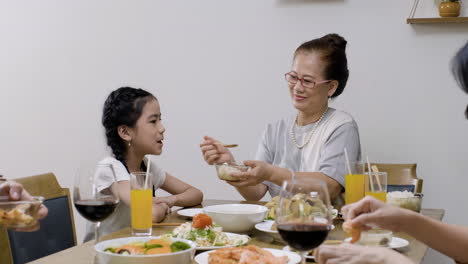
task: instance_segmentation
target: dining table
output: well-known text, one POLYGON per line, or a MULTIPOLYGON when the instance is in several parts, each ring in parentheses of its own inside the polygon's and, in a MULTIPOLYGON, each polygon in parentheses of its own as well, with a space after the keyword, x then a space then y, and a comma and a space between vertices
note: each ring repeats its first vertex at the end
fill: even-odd
MULTIPOLYGON (((91 264, 89 263, 97 264, 96 254, 94 248, 95 241, 92 240, 36 260, 28 263, 37 264, 91 264)), ((425 257, 428 247, 423 243, 404 233, 395 233, 394 236, 405 239, 409 241, 409 245, 397 251, 407 256, 415 263, 421 263, 425 257)), ((162 223, 154 224, 152 230, 154 236, 165 234, 171 231, 180 223, 191 221, 187 217, 179 215, 175 209, 168 215, 162 223)), ((265 248, 283 249, 286 245, 276 241, 271 237, 264 233, 258 230, 253 230, 248 234, 251 238, 249 244, 265 248)), ((336 241, 341 241, 345 239, 346 235, 342 228, 343 219, 338 218, 334 220, 335 228, 329 232, 327 240, 336 241)), ((259 204, 261 205, 267 203, 260 201, 243 201, 227 200, 207 199, 200 205, 193 208, 199 208, 211 205, 238 203, 259 204)), ((131 236, 131 228, 129 227, 101 237, 100 241, 131 236)), ((440 221, 444 217, 445 209, 422 209, 421 214, 440 221)), ((307 260, 311 263, 314 263, 313 260, 307 260)))

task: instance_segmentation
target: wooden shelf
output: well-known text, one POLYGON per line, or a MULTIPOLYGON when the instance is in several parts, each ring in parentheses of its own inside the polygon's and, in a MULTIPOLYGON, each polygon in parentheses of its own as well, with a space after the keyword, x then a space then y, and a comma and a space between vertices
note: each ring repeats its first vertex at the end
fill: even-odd
POLYGON ((468 17, 438 17, 436 18, 407 18, 407 24, 426 24, 445 23, 468 23, 468 17))

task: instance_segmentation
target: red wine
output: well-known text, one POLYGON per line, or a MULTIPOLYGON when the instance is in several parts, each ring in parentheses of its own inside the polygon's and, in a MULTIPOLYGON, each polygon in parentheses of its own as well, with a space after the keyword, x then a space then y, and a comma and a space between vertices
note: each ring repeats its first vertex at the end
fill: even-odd
POLYGON ((80 214, 88 220, 94 222, 102 221, 112 214, 116 207, 118 202, 110 200, 79 200, 75 202, 75 206, 80 214))
POLYGON ((307 251, 315 248, 319 246, 326 238, 330 229, 328 225, 324 224, 314 223, 310 224, 296 223, 284 223, 277 226, 278 231, 281 236, 287 243, 291 247, 297 250, 302 251, 307 251))

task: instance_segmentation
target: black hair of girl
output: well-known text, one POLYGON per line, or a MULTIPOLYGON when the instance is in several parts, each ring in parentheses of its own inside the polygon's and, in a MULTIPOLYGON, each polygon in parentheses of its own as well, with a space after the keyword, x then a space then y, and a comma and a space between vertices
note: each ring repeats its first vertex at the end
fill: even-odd
POLYGON ((334 33, 332 34, 328 34, 320 38, 311 40, 300 45, 296 50, 294 56, 300 53, 320 52, 322 58, 327 64, 326 68, 324 71, 325 79, 330 80, 338 80, 338 86, 331 98, 334 98, 340 95, 343 91, 346 85, 349 75, 346 53, 345 53, 347 41, 343 37, 334 33))
MULTIPOLYGON (((468 93, 468 41, 456 54, 452 60, 451 67, 454 76, 461 89, 465 91, 465 93, 468 93)), ((468 105, 465 111, 465 116, 468 120, 468 105)))
POLYGON ((125 156, 127 152, 127 143, 118 135, 118 126, 125 125, 129 127, 134 127, 141 115, 144 107, 147 102, 153 99, 157 100, 155 96, 148 92, 142 89, 129 87, 122 87, 110 93, 105 102, 103 107, 102 124, 105 129, 105 133, 107 144, 111 149, 116 159, 122 162, 126 168, 125 156))

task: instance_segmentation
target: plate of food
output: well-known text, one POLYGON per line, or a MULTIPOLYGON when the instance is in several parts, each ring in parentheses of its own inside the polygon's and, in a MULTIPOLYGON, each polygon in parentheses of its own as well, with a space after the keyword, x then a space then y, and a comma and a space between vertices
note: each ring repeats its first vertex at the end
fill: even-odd
POLYGON ((276 249, 266 248, 260 248, 253 245, 247 246, 226 248, 204 252, 195 256, 195 262, 199 264, 207 264, 211 262, 214 263, 238 263, 241 258, 245 260, 245 263, 271 263, 292 264, 296 264, 300 262, 301 258, 297 253, 293 252, 276 249))
MULTIPOLYGON (((405 239, 399 237, 393 236, 387 245, 383 246, 393 249, 400 249, 408 246, 409 245, 409 241, 405 239)), ((368 244, 364 242, 358 241, 357 244, 365 245, 369 245, 368 244)), ((351 241, 351 237, 349 237, 344 240, 344 242, 349 242, 351 241)), ((381 244, 380 246, 382 246, 381 244)))
POLYGON ((203 213, 203 208, 188 208, 190 209, 186 209, 178 210, 177 213, 178 215, 186 217, 191 218, 194 216, 198 214, 203 213))
POLYGON ((223 232, 222 227, 215 224, 209 216, 205 214, 198 214, 193 217, 193 221, 184 223, 174 229, 174 230, 162 237, 186 239, 195 242, 197 250, 207 250, 216 249, 224 247, 240 246, 245 245, 250 241, 250 237, 246 235, 242 235, 233 233, 223 232))
POLYGON ((168 264, 189 263, 193 257, 195 250, 195 243, 191 241, 182 239, 175 239, 159 237, 127 237, 103 241, 96 244, 94 248, 97 254, 98 263, 127 264, 168 264))
MULTIPOLYGON (((276 209, 278 205, 279 200, 279 196, 274 196, 271 201, 267 202, 265 205, 269 210, 265 218, 265 220, 275 220, 276 214, 276 209)), ((313 201, 309 203, 305 204, 304 210, 313 212, 315 210, 321 210, 322 207, 323 209, 323 206, 314 206, 313 201)), ((338 212, 339 213, 337 209, 332 207, 331 209, 330 207, 330 212, 332 219, 334 219, 338 216, 338 212)), ((299 202, 299 199, 296 200, 294 195, 291 200, 291 208, 298 207, 293 205, 296 201, 299 202)), ((318 199, 316 202, 320 202, 318 199)))

